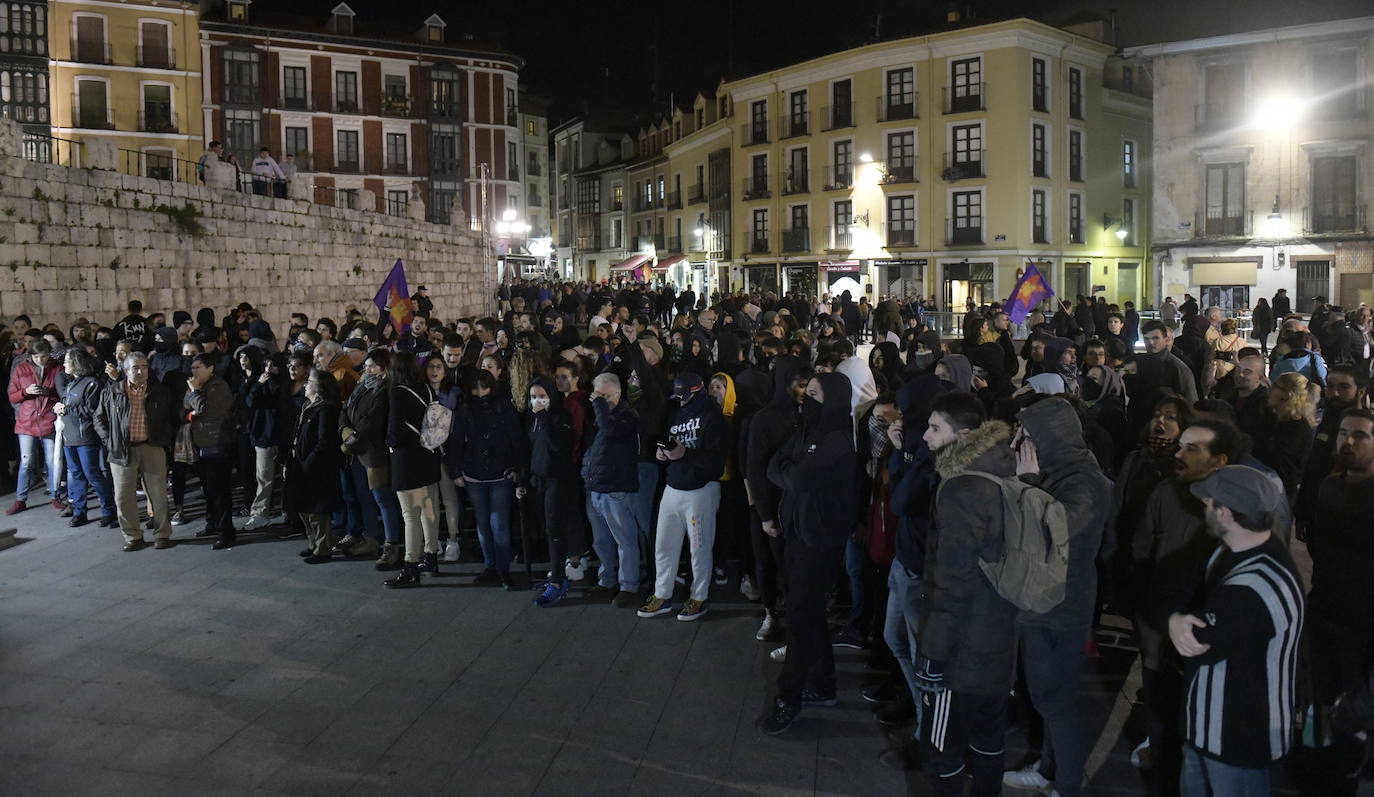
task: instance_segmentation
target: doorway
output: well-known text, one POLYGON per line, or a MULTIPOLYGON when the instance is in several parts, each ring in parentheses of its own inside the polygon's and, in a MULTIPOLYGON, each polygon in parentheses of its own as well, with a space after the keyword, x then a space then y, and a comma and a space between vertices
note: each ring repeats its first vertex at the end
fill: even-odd
POLYGON ((1117 267, 1117 282, 1115 303, 1122 306, 1128 301, 1136 302, 1137 294, 1139 263, 1135 262, 1118 262, 1117 267))
POLYGON ((1058 293, 1058 298, 1075 303, 1078 296, 1089 296, 1089 271, 1090 265, 1086 263, 1065 263, 1064 268, 1064 278, 1062 288, 1058 293))
POLYGON ((944 265, 943 292, 943 310, 951 312, 963 312, 970 300, 977 306, 983 306, 993 299, 994 285, 994 263, 952 263, 944 265))

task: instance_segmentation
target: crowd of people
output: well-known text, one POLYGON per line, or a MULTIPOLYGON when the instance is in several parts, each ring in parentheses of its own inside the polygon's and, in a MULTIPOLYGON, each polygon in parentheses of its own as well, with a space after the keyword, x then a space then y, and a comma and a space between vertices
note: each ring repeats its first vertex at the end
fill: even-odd
POLYGON ((1076 700, 1084 658, 1098 655, 1092 629, 1104 610, 1131 619, 1140 650, 1148 734, 1131 755, 1161 794, 1268 794, 1269 770, 1303 735, 1333 737, 1332 765, 1354 773, 1363 753, 1355 734, 1369 725, 1374 592, 1374 416, 1367 404, 1371 354, 1370 308, 1317 307, 1310 318, 1281 312, 1245 340, 1220 309, 1185 305, 1176 316, 1142 322, 1133 305, 1081 297, 1029 315, 1020 341, 1003 306, 969 308, 958 337, 944 338, 924 322, 930 305, 918 299, 784 296, 763 292, 702 296, 661 286, 529 280, 503 286, 491 316, 442 319, 423 286, 412 296, 413 322, 398 330, 350 309, 338 320, 294 314, 282 335, 246 301, 219 318, 211 308, 145 313, 138 301, 112 326, 82 317, 67 327, 21 315, 0 331, 14 440, 0 440, 16 489, 9 516, 51 507, 71 523, 121 529, 124 551, 173 548, 173 529, 192 522, 214 550, 233 549, 242 533, 304 537, 303 562, 372 561, 389 589, 418 587, 468 556, 481 563, 475 582, 516 590, 536 562, 535 604, 551 608, 572 595, 653 617, 695 622, 735 591, 761 606, 756 640, 783 642, 768 654, 782 665, 762 731, 781 734, 807 709, 837 702, 834 649, 865 649, 876 681, 861 691, 883 725, 913 728, 883 762, 924 770, 937 794, 998 794, 1005 786, 1081 794, 1089 742, 1076 700), (1003 751, 1013 693, 1045 742, 1034 762, 1007 767, 1003 751), (1291 547, 1304 545, 1312 560, 1310 585, 1295 567, 1291 547), (203 510, 188 503, 198 483, 203 510))

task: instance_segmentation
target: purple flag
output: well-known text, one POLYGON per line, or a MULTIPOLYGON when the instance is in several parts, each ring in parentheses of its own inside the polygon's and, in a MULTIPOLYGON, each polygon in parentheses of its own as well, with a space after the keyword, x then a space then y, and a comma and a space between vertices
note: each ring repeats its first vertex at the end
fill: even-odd
POLYGON ((408 334, 414 315, 406 280, 402 260, 398 259, 374 298, 374 303, 379 309, 384 320, 383 329, 387 321, 396 329, 398 335, 408 334))
POLYGON ((1012 291, 1006 310, 1011 321, 1017 324, 1023 324, 1029 313, 1044 300, 1055 295, 1048 281, 1033 263, 1028 262, 1023 274, 1012 291))

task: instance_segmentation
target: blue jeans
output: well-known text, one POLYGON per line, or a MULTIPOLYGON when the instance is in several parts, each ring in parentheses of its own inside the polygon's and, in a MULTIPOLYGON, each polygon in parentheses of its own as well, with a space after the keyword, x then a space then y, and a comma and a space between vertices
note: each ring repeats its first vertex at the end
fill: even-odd
POLYGON ((26 501, 34 478, 34 470, 36 466, 34 459, 41 443, 42 453, 47 469, 48 492, 55 498, 60 497, 59 486, 60 482, 59 467, 55 452, 55 438, 51 436, 41 438, 30 435, 18 434, 20 458, 16 490, 16 501, 26 501))
POLYGON ((112 482, 106 477, 101 465, 101 445, 87 445, 85 446, 69 446, 64 449, 68 475, 68 494, 73 510, 74 517, 84 518, 87 514, 88 486, 94 491, 98 499, 103 517, 112 518, 117 516, 113 495, 112 482))
POLYGON ((1270 774, 1268 768, 1249 768, 1229 765, 1202 755, 1193 746, 1185 744, 1183 768, 1180 780, 1180 796, 1185 797, 1263 797, 1270 794, 1270 774))
POLYGON ((632 506, 638 531, 641 550, 652 551, 654 547, 656 528, 654 516, 654 500, 661 473, 659 466, 655 463, 641 462, 638 465, 638 478, 639 488, 638 492, 630 494, 630 502, 632 506))
POLYGON ((511 554, 510 521, 515 489, 514 481, 503 479, 498 482, 480 482, 466 481, 464 490, 474 507, 477 529, 485 567, 494 569, 500 572, 508 572, 510 568, 511 554))
POLYGON ((338 472, 345 510, 333 512, 333 524, 336 528, 343 527, 347 535, 359 536, 370 535, 375 537, 378 517, 378 505, 372 499, 367 485, 366 468, 356 458, 338 472))
POLYGON ((921 575, 909 573, 899 560, 894 560, 889 571, 888 582, 889 593, 884 626, 884 640, 897 660, 917 710, 917 727, 920 728, 920 712, 922 707, 915 677, 915 669, 918 653, 917 645, 921 602, 921 575))
POLYGON ((380 510, 385 542, 404 546, 404 525, 401 515, 401 511, 396 492, 389 488, 375 488, 370 491, 372 496, 380 510))
POLYGON ((618 585, 623 592, 638 592, 640 587, 640 554, 638 529, 633 510, 634 493, 601 493, 588 491, 587 514, 593 529, 593 547, 601 563, 597 582, 604 587, 613 588, 618 585))
POLYGON ((1020 629, 1022 662, 1032 704, 1044 721, 1042 755, 1039 770, 1046 778, 1053 780, 1057 791, 1065 797, 1079 797, 1088 750, 1088 741, 1076 701, 1078 694, 1084 646, 1089 633, 1086 627, 1064 629, 1024 624, 1020 629))

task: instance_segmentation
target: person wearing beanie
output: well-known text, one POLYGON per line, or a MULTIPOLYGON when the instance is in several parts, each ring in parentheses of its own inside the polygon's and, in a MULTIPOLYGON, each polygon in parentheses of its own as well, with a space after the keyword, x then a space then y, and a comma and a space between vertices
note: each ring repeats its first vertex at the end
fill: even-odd
POLYGON ((188 312, 181 310, 173 312, 173 319, 172 326, 177 334, 178 342, 183 342, 189 339, 194 329, 194 322, 192 317, 188 312))

